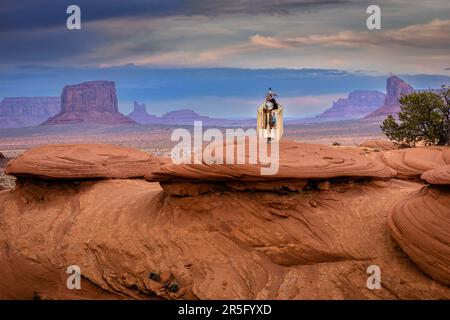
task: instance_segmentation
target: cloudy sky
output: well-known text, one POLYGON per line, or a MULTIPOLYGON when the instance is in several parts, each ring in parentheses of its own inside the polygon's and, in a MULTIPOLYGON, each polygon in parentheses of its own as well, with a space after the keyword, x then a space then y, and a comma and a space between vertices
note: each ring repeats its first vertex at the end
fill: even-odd
MULTIPOLYGON (((135 68, 213 68, 220 67, 262 69, 284 68, 291 69, 331 69, 380 76, 391 73, 410 75, 418 74, 450 76, 450 0, 411 1, 407 0, 375 1, 335 0, 183 0, 69 0, 0 0, 0 71, 18 78, 24 67, 55 68, 83 68, 103 70, 131 65, 135 68), (66 27, 66 8, 71 4, 77 4, 81 9, 82 29, 69 31, 66 27), (366 26, 368 4, 379 4, 382 13, 381 30, 369 31, 366 26)), ((335 96, 345 92, 321 92, 324 100, 320 102, 311 97, 317 104, 330 103, 335 96)), ((0 87, 0 98, 11 94, 0 87)), ((292 101, 300 101, 300 95, 292 95, 292 101)), ((129 107, 131 97, 126 97, 125 106, 129 107)), ((41 72, 40 81, 46 81, 41 72)), ((311 93, 302 93, 303 98, 311 93)))

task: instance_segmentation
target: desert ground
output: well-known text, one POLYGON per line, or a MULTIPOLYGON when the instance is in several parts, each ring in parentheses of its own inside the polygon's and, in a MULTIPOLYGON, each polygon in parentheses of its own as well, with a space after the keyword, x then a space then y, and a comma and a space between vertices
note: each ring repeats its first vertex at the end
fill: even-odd
POLYGON ((0 297, 8 299, 376 299, 450 299, 450 293, 450 191, 450 149, 443 147, 400 149, 385 141, 363 141, 382 137, 375 125, 356 123, 350 126, 330 124, 288 126, 280 145, 280 169, 275 176, 261 176, 259 170, 264 165, 172 164, 167 156, 171 147, 169 127, 123 127, 69 128, 63 133, 56 127, 1 131, 1 151, 8 159, 1 162, 8 177, 16 177, 15 187, 4 185, 0 195, 0 270, 0 297), (81 290, 68 290, 66 267, 79 265, 82 277, 81 290), (368 288, 369 268, 374 266, 381 270, 381 287, 368 288), (337 141, 342 146, 330 146, 337 141))
MULTIPOLYGON (((0 129, 0 151, 7 155, 16 156, 28 148, 50 143, 107 143, 132 147, 151 152, 156 155, 167 155, 174 144, 170 140, 170 136, 173 130, 180 127, 190 129, 192 128, 188 126, 146 125, 94 125, 66 125, 44 126, 10 129, 0 129)), ((286 124, 283 136, 294 141, 325 144, 330 145, 334 142, 338 142, 343 145, 356 146, 364 141, 384 138, 379 126, 381 122, 370 120, 361 120, 357 121, 343 121, 303 124, 286 124)))

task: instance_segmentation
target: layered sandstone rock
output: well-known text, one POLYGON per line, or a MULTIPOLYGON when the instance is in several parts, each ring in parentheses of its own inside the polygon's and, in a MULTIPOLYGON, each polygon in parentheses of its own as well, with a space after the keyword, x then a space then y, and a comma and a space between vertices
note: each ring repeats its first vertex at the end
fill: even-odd
MULTIPOLYGON (((0 270, 0 298, 77 299, 81 298, 190 299, 450 299, 450 288, 419 271, 398 248, 386 230, 387 214, 397 201, 421 189, 421 183, 395 180, 374 180, 391 176, 392 172, 381 163, 358 154, 321 146, 283 142, 281 148, 282 175, 277 180, 259 177, 248 167, 201 166, 202 171, 192 165, 153 167, 151 177, 159 176, 161 183, 182 191, 167 192, 156 183, 138 179, 107 179, 58 181, 37 179, 49 174, 37 166, 43 159, 44 167, 58 164, 56 172, 70 172, 65 177, 86 177, 85 172, 103 173, 119 172, 117 164, 124 169, 126 163, 121 152, 103 148, 92 157, 95 148, 73 147, 58 153, 54 146, 42 147, 37 158, 29 156, 16 163, 27 167, 33 179, 21 179, 13 191, 0 191, 0 270), (74 264, 80 267, 82 275, 82 290, 67 290, 67 267, 74 264), (369 265, 378 265, 382 272, 382 288, 374 291, 366 288, 369 265), (174 195, 191 188, 196 183, 195 196, 182 197, 174 195), (317 188, 312 188, 301 177, 319 178, 317 188), (216 190, 210 190, 211 182, 227 181, 228 186, 218 185, 216 190), (349 183, 348 176, 370 178, 349 183), (78 163, 84 158, 93 159, 88 165, 78 163), (41 154, 51 154, 55 154, 48 159, 41 154)), ((443 224, 441 229, 423 219, 423 223, 433 228, 439 239, 450 229, 443 224)), ((432 247, 429 255, 445 263, 437 252, 446 253, 445 249, 432 247)), ((445 266, 427 272, 440 275, 446 274, 445 266)), ((438 198, 438 213, 442 204, 438 198)), ((431 240, 426 245, 435 245, 431 240)))
POLYGON ((358 90, 350 93, 347 98, 341 98, 336 101, 334 101, 332 107, 326 110, 316 118, 333 120, 352 119, 359 119, 371 113, 383 104, 386 96, 381 92, 368 90, 358 90))
POLYGON ((399 149, 397 145, 391 141, 387 140, 367 140, 360 144, 359 147, 368 148, 380 151, 387 151, 399 149))
POLYGON ((397 176, 404 178, 420 178, 435 186, 424 187, 420 190, 412 193, 398 202, 389 217, 388 224, 392 235, 401 248, 422 271, 433 278, 447 285, 450 283, 450 190, 446 186, 450 184, 450 147, 423 148, 408 149, 386 152, 381 156, 381 160, 389 166, 397 171, 397 176))
POLYGON ((122 298, 151 299, 155 297, 170 299, 408 299, 450 299, 450 289, 437 283, 422 273, 397 250, 386 231, 386 208, 392 206, 398 198, 420 187, 416 184, 395 182, 383 188, 370 183, 340 192, 304 191, 300 193, 277 194, 270 192, 218 192, 192 197, 174 197, 162 192, 157 183, 126 179, 89 181, 78 184, 24 181, 12 192, 0 192, 0 201, 6 205, 0 207, 0 267, 2 271, 0 282, 0 297, 30 299, 34 296, 51 299, 74 298, 122 298), (67 290, 65 269, 72 264, 79 266, 83 276, 81 283, 83 290, 67 290), (381 290, 367 290, 367 266, 374 264, 381 266, 383 286, 381 290), (153 273, 169 280, 169 284, 149 278, 153 273), (175 283, 178 290, 169 290, 175 283))
MULTIPOLYGON (((249 155, 253 154, 257 158, 258 152, 246 140, 232 143, 224 143, 222 152, 225 156, 230 150, 233 154, 241 147, 246 148, 244 164, 183 164, 177 165, 171 164, 161 167, 146 178, 153 181, 253 181, 275 181, 283 180, 287 182, 294 180, 299 181, 311 179, 326 179, 343 177, 387 179, 393 176, 394 172, 382 163, 368 158, 354 152, 348 152, 338 149, 322 145, 299 143, 283 140, 280 143, 278 170, 274 175, 261 175, 261 168, 270 166, 259 161, 255 164, 250 164, 249 155)), ((234 163, 238 162, 236 157, 234 163)))
POLYGON ((31 126, 37 125, 43 122, 60 111, 61 99, 60 97, 5 97, 0 103, 0 128, 9 128, 31 126))
POLYGON ((46 145, 34 148, 27 151, 9 163, 5 171, 6 174, 13 175, 17 177, 31 177, 49 179, 76 179, 111 178, 128 178, 143 177, 151 173, 156 167, 160 165, 160 160, 144 152, 129 148, 103 144, 70 144, 66 145, 46 145))
POLYGON ((401 111, 399 100, 403 96, 414 92, 414 88, 400 78, 396 76, 392 76, 387 79, 386 90, 386 98, 384 104, 380 107, 368 115, 367 118, 384 117, 390 114, 396 114, 401 111))
POLYGON ((398 203, 394 208, 388 220, 390 229, 393 237, 401 247, 421 270, 435 279, 447 285, 450 285, 450 190, 444 188, 424 187, 398 203))
POLYGON ((158 117, 154 115, 151 115, 147 112, 145 104, 139 104, 138 102, 134 101, 133 112, 132 112, 127 116, 131 119, 137 122, 137 123, 146 124, 157 122, 158 117))
POLYGON ((86 82, 76 85, 67 86, 63 89, 61 111, 56 115, 45 122, 44 125, 69 124, 89 123, 108 124, 125 124, 136 123, 119 112, 115 86, 114 82, 108 81, 93 81, 86 82))
MULTIPOLYGON (((421 178, 431 184, 436 185, 450 185, 450 165, 444 165, 446 166, 441 166, 435 169, 429 170, 425 172, 421 175, 421 178)), ((450 155, 450 152, 447 153, 450 155)), ((450 163, 450 161, 447 162, 450 163)))
POLYGON ((412 148, 390 151, 384 152, 379 158, 383 163, 397 172, 396 176, 400 178, 419 178, 426 171, 438 168, 450 164, 450 147, 430 147, 428 148, 412 148))

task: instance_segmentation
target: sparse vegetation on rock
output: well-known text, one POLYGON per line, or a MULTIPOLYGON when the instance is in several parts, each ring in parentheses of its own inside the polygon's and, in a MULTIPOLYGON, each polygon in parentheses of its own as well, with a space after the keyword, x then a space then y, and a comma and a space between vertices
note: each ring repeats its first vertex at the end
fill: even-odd
POLYGON ((418 143, 422 143, 426 145, 450 145, 450 88, 444 85, 440 91, 436 91, 415 92, 404 96, 400 99, 401 107, 401 111, 398 115, 398 122, 391 114, 386 118, 381 127, 384 134, 391 140, 407 146, 414 146, 418 143))
POLYGON ((16 178, 12 176, 4 174, 0 169, 0 190, 5 189, 11 189, 15 187, 15 184, 16 178))

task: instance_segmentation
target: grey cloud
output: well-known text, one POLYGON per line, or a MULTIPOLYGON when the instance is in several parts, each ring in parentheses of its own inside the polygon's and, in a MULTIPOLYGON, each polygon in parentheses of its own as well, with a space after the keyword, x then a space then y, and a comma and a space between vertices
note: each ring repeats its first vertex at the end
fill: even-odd
POLYGON ((280 0, 276 1, 270 0, 226 0, 192 0, 188 1, 178 0, 97 0, 55 0, 2 0, 0 7, 0 33, 22 30, 30 30, 38 28, 54 27, 65 23, 66 16, 66 8, 73 3, 79 5, 82 11, 83 22, 87 22, 120 17, 138 16, 151 18, 156 17, 201 15, 214 16, 225 14, 281 14, 301 10, 319 9, 325 6, 340 5, 350 2, 346 0, 280 0))
POLYGON ((402 28, 394 29, 381 30, 375 33, 366 31, 356 32, 347 30, 329 34, 312 34, 305 36, 283 39, 258 35, 251 37, 251 43, 260 46, 274 48, 287 48, 307 45, 329 47, 342 47, 359 48, 363 46, 399 46, 432 49, 449 49, 450 45, 447 39, 450 32, 450 20, 434 20, 424 24, 414 24, 402 28))
POLYGON ((41 28, 55 27, 61 25, 65 25, 65 21, 67 17, 66 10, 69 5, 74 4, 80 6, 82 15, 83 22, 87 22, 118 17, 133 16, 138 16, 161 17, 175 14, 182 11, 183 2, 178 0, 129 0, 125 1, 121 0, 60 0, 56 1, 52 0, 2 0, 0 7, 0 33, 11 31, 26 30, 41 28))
POLYGON ((402 29, 400 33, 381 32, 368 39, 365 26, 365 1, 346 0, 171 0, 57 0, 0 0, 0 67, 22 64, 45 64, 63 66, 93 66, 118 65, 130 63, 154 65, 264 67, 278 67, 381 68, 373 63, 378 59, 388 71, 399 71, 396 58, 407 55, 409 65, 419 61, 441 71, 447 54, 437 50, 448 50, 448 41, 442 41, 449 24, 443 27, 438 25, 424 33, 418 28, 403 31, 404 26, 428 24, 432 19, 443 19, 436 12, 444 16, 449 4, 442 0, 431 0, 434 4, 432 11, 427 11, 424 4, 409 4, 406 0, 382 1, 383 15, 383 30, 402 29), (82 31, 65 30, 66 6, 75 3, 81 6, 82 12, 82 31), (373 44, 380 51, 362 52, 354 49, 361 44, 373 44), (384 54, 393 57, 387 62, 378 58, 384 54), (387 49, 402 43, 401 48, 394 52, 387 49), (349 30, 349 35, 339 36, 341 30, 349 30), (428 55, 430 48, 435 50, 434 56, 428 55), (420 17, 421 21, 414 21, 415 16, 420 17), (304 12, 313 14, 301 16, 304 12), (384 3, 393 5, 384 7, 384 3))
POLYGON ((327 6, 334 6, 348 3, 351 1, 345 0, 280 0, 276 1, 272 0, 255 0, 251 1, 247 0, 233 0, 229 1, 217 0, 211 0, 207 1, 203 0, 194 0, 189 2, 189 4, 186 9, 186 13, 195 14, 211 15, 211 16, 223 14, 240 14, 244 13, 249 14, 287 14, 295 11, 317 9, 327 6))

